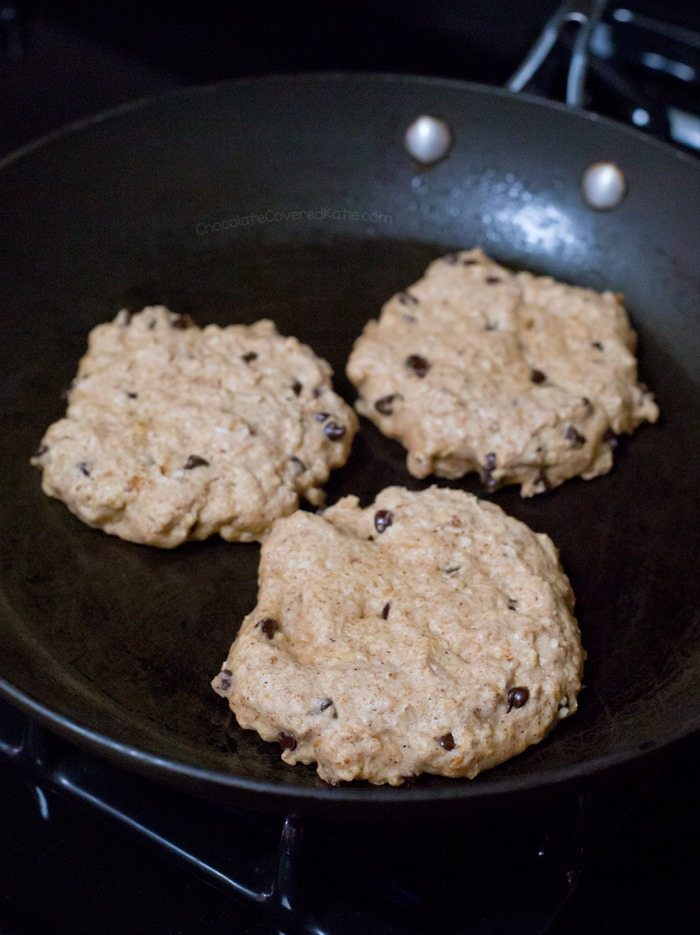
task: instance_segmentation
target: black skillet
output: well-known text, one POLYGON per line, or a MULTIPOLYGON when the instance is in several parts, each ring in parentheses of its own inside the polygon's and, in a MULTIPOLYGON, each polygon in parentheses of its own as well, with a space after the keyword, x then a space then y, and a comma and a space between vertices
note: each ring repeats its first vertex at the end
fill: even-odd
MULTIPOLYGON (((698 445, 700 169, 690 158, 609 121, 514 93, 442 80, 392 76, 328 75, 265 78, 185 91, 134 104, 67 128, 11 156, 0 168, 3 447, 0 475, 0 692, 64 737, 150 776, 208 797, 258 808, 350 816, 424 815, 514 801, 513 795, 551 790, 634 760, 696 730, 700 722, 697 559, 698 445), (167 552, 128 544, 82 525, 62 504, 41 494, 39 475, 27 463, 47 424, 63 412, 62 389, 69 383, 89 329, 125 304, 158 302, 220 325, 271 316, 283 333, 295 334, 332 362, 340 392, 353 398, 343 367, 353 340, 388 297, 420 276, 427 262, 448 250, 478 244, 502 262, 589 286, 623 291, 639 334, 641 374, 657 395, 663 418, 620 443, 613 472, 592 482, 575 480, 546 495, 523 501, 512 488, 491 495, 502 508, 555 539, 578 597, 578 616, 589 656, 579 712, 541 744, 472 782, 424 778, 411 788, 325 787, 310 768, 284 766, 276 748, 235 727, 209 685, 242 619, 255 602, 258 547, 210 541, 167 552), (404 130, 421 113, 443 117, 454 133, 452 152, 429 168, 419 168, 403 148, 404 130), (581 198, 581 173, 599 159, 615 162, 626 176, 627 195, 615 210, 595 212, 581 198)), ((423 487, 405 472, 403 450, 364 422, 348 464, 329 484, 329 499, 353 492, 367 502, 388 483, 423 487)), ((477 491, 473 478, 452 485, 477 491)))

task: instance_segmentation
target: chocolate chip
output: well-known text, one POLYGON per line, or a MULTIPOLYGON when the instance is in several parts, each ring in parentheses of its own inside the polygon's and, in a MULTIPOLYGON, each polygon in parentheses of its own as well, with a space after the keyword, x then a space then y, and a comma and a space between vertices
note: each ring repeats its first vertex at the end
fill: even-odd
POLYGON ((336 441, 342 439, 346 432, 346 427, 333 422, 329 422, 325 424, 323 431, 326 436, 329 440, 336 441))
POLYGON ((296 472, 298 474, 304 473, 306 470, 306 466, 304 462, 296 456, 291 456, 290 461, 296 472))
POLYGON ((527 703, 530 694, 528 688, 523 686, 518 686, 509 690, 507 694, 507 703, 506 712, 510 712, 511 708, 521 708, 527 703))
POLYGON ((322 388, 320 387, 315 387, 312 392, 312 396, 314 399, 318 399, 322 394, 322 388))
POLYGON ((130 391, 126 391, 127 398, 134 399, 138 398, 138 393, 130 391))
POLYGON ((618 437, 610 426, 605 432, 602 437, 603 443, 608 444, 612 448, 617 447, 618 443, 618 437))
POLYGON ((508 609, 512 610, 516 610, 517 609, 518 603, 517 599, 512 598, 508 598, 508 609))
POLYGON ((296 735, 292 732, 283 730, 279 733, 278 738, 280 745, 284 751, 292 751, 296 749, 297 745, 297 740, 296 735))
POLYGON ((176 318, 171 321, 171 327, 180 330, 185 330, 194 326, 194 320, 187 314, 179 314, 176 318))
POLYGON ((603 344, 599 341, 594 341, 590 343, 592 347, 599 351, 603 351, 604 349, 603 344))
POLYGON ((191 470, 198 467, 203 466, 209 466, 209 462, 205 459, 197 455, 190 455, 184 465, 184 470, 191 470))
POLYGON ((374 518, 374 526, 378 533, 382 533, 393 524, 394 517, 392 512, 388 510, 382 509, 376 512, 374 518))
POLYGON ((487 276, 485 280, 486 284, 496 284, 502 282, 502 278, 495 276, 487 276))
POLYGON ((494 451, 486 454, 483 466, 480 472, 481 480, 486 489, 491 492, 496 489, 497 483, 491 474, 496 467, 497 457, 494 451))
POLYGON ((316 412, 315 417, 316 421, 322 423, 326 421, 329 417, 329 413, 325 412, 316 412))
POLYGON ((381 614, 381 618, 385 620, 388 619, 389 614, 391 607, 391 602, 387 602, 382 609, 381 614))
POLYGON ((455 573, 460 570, 462 566, 460 565, 454 565, 456 566, 451 566, 444 569, 444 573, 449 575, 455 573))
POLYGON ((374 404, 375 409, 381 414, 386 415, 393 415, 393 404, 395 400, 404 398, 401 394, 390 394, 376 400, 374 404))
POLYGON ((545 373, 538 369, 532 369, 530 373, 530 378, 532 382, 536 384, 540 384, 546 381, 547 377, 545 373))
POLYGON ((291 389, 296 396, 298 396, 301 394, 303 387, 301 383, 297 380, 294 380, 291 385, 291 389))
POLYGON ((327 697, 319 700, 315 707, 316 713, 321 713, 327 710, 332 707, 334 708, 332 715, 333 719, 337 719, 337 712, 334 707, 334 701, 330 698, 327 697))
POLYGON ((569 441, 574 448, 581 448, 586 442, 586 437, 580 433, 578 431, 573 425, 569 425, 566 429, 564 434, 567 441, 569 441))
POLYGON ((459 254, 453 252, 442 257, 443 262, 449 265, 454 265, 458 263, 459 259, 459 254))
POLYGON ((269 639, 272 640, 275 634, 280 628, 278 621, 273 618, 263 618, 256 623, 256 627, 269 639))
POLYGON ((418 377, 425 377, 430 368, 430 365, 426 358, 417 354, 412 354, 407 357, 405 362, 407 366, 415 372, 418 377))
POLYGON ((34 457, 40 457, 47 453, 49 449, 48 445, 42 444, 37 448, 34 457))
POLYGON ((217 684, 216 690, 220 693, 227 693, 231 688, 233 681, 232 677, 233 673, 230 669, 223 668, 216 678, 217 684))
POLYGON ((79 469, 84 476, 91 477, 90 470, 87 463, 83 461, 78 464, 79 469))
POLYGON ((257 359, 258 355, 255 351, 249 351, 242 355, 241 360, 246 363, 249 363, 257 359))
POLYGON ((445 750, 450 751, 455 748, 455 741, 452 733, 448 732, 437 739, 438 744, 445 750))
POLYGON ((151 319, 148 324, 148 328, 149 330, 153 330, 156 326, 157 322, 156 319, 151 319))
POLYGON ((593 405, 588 397, 582 397, 581 400, 582 404, 586 407, 587 415, 591 415, 593 413, 594 409, 593 405))
POLYGON ((499 324, 490 322, 485 325, 484 330, 489 332, 498 331, 499 329, 498 325, 499 324))
POLYGON ((398 298, 400 303, 406 305, 413 305, 418 304, 418 299, 414 296, 408 292, 405 291, 398 294, 398 298))

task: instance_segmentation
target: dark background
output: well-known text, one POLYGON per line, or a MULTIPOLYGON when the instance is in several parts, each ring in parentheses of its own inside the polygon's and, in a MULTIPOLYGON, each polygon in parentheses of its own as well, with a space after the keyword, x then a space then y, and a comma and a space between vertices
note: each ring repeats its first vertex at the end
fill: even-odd
MULTIPOLYGON (((7 152, 68 121, 143 96, 155 94, 172 87, 275 72, 330 70, 363 70, 435 75, 502 85, 519 64, 549 16, 559 6, 556 0, 384 0, 380 3, 363 0, 327 0, 323 2, 243 2, 212 0, 177 4, 166 2, 60 0, 56 2, 3 3, 0 18, 2 107, 0 111, 0 151, 7 152)), ((632 7, 635 12, 680 26, 700 29, 700 4, 692 0, 635 0, 630 3, 610 3, 608 8, 632 7)), ((697 87, 626 64, 623 70, 632 85, 656 97, 660 91, 698 109, 697 87)), ((608 89, 592 76, 592 105, 610 110, 608 89)), ((546 90, 559 90, 562 68, 545 74, 546 90)))
MULTIPOLYGON (((183 85, 270 72, 321 70, 358 70, 412 72, 503 84, 522 58, 556 3, 539 0, 472 0, 426 3, 412 2, 299 4, 201 2, 178 6, 162 2, 76 2, 5 4, 0 11, 0 89, 0 153, 4 154, 70 121, 123 102, 183 85)), ((234 933, 268 931, 252 921, 233 921, 226 899, 167 862, 124 830, 65 801, 52 804, 52 821, 38 824, 34 794, 0 763, 0 935, 47 932, 205 932, 226 928, 234 933)), ((600 858, 592 878, 559 927, 562 935, 590 933, 689 933, 698 930, 698 845, 700 826, 696 802, 700 773, 696 744, 690 742, 661 756, 654 776, 613 845, 600 858)), ((698 3, 664 1, 629 3, 635 10, 699 30, 698 3)), ((693 91, 667 83, 661 90, 684 97, 693 91)), ((555 91, 561 84, 561 68, 546 75, 555 91)))

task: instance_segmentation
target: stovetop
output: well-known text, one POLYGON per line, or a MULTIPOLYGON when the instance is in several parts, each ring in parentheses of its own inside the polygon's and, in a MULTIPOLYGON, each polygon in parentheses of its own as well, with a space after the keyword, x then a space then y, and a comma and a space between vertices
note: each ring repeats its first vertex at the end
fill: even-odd
MULTIPOLYGON (((300 5, 259 0, 253 8, 208 0, 180 9, 162 0, 146 4, 132 0, 97 5, 86 0, 57 0, 35 3, 3 3, 0 12, 0 71, 3 106, 0 110, 0 149, 4 154, 69 121, 138 98, 180 86, 256 74, 299 71, 360 70, 424 74, 503 85, 518 66, 560 0, 471 0, 463 5, 442 0, 426 5, 407 0, 300 5)), ((695 152, 700 152, 700 14, 696 5, 683 0, 634 0, 630 3, 609 3, 604 18, 593 33, 585 106, 695 152)), ((552 56, 529 89, 561 98, 570 32, 565 32, 559 53, 552 56)))
POLYGON ((521 935, 647 932, 691 933, 698 927, 693 890, 697 873, 698 812, 691 807, 700 777, 700 761, 688 744, 614 781, 504 810, 465 821, 400 825, 316 823, 308 819, 258 816, 198 800, 134 776, 57 740, 0 700, 0 932, 6 935, 43 931, 73 933, 96 929, 108 933, 207 933, 227 927, 238 933, 284 933, 288 935, 435 935, 521 935))
MULTIPOLYGON (((299 933, 415 935, 517 935, 669 932, 678 935, 697 931, 698 818, 695 797, 700 778, 700 758, 693 742, 665 752, 630 773, 588 789, 467 822, 396 826, 327 824, 246 814, 204 802, 128 774, 51 736, 0 701, 0 935, 40 932, 173 933, 299 933)), ((545 0, 501 5, 478 0, 466 16, 452 4, 435 4, 428 20, 415 3, 392 3, 374 20, 347 14, 342 41, 322 22, 308 43, 309 22, 298 21, 290 42, 287 22, 273 21, 264 3, 250 36, 238 22, 239 33, 225 41, 219 36, 222 5, 204 2, 189 19, 171 18, 157 2, 146 10, 128 2, 118 7, 59 2, 50 16, 39 3, 20 10, 7 3, 0 12, 2 108, 0 112, 0 151, 7 152, 71 119, 184 84, 254 72, 348 68, 421 72, 503 84, 555 4, 545 0)), ((685 4, 641 2, 612 8, 595 38, 587 105, 693 150, 697 132, 700 17, 689 17, 685 4)), ((551 90, 561 85, 561 66, 556 61, 537 79, 551 90)))

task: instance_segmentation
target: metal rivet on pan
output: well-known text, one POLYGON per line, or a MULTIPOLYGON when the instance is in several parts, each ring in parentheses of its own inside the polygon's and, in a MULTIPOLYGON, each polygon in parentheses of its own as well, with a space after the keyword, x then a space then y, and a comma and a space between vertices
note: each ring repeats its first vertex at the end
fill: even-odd
POLYGON ((626 193, 627 187, 625 175, 615 163, 609 162, 597 162, 592 164, 584 171, 581 181, 581 188, 584 199, 589 206, 597 210, 607 210, 617 207, 622 201, 626 193))
POLYGON ((442 119, 427 115, 422 115, 412 122, 407 128, 404 138, 404 144, 407 151, 414 160, 423 165, 430 165, 440 160, 446 156, 452 146, 453 138, 452 132, 448 124, 442 119))

